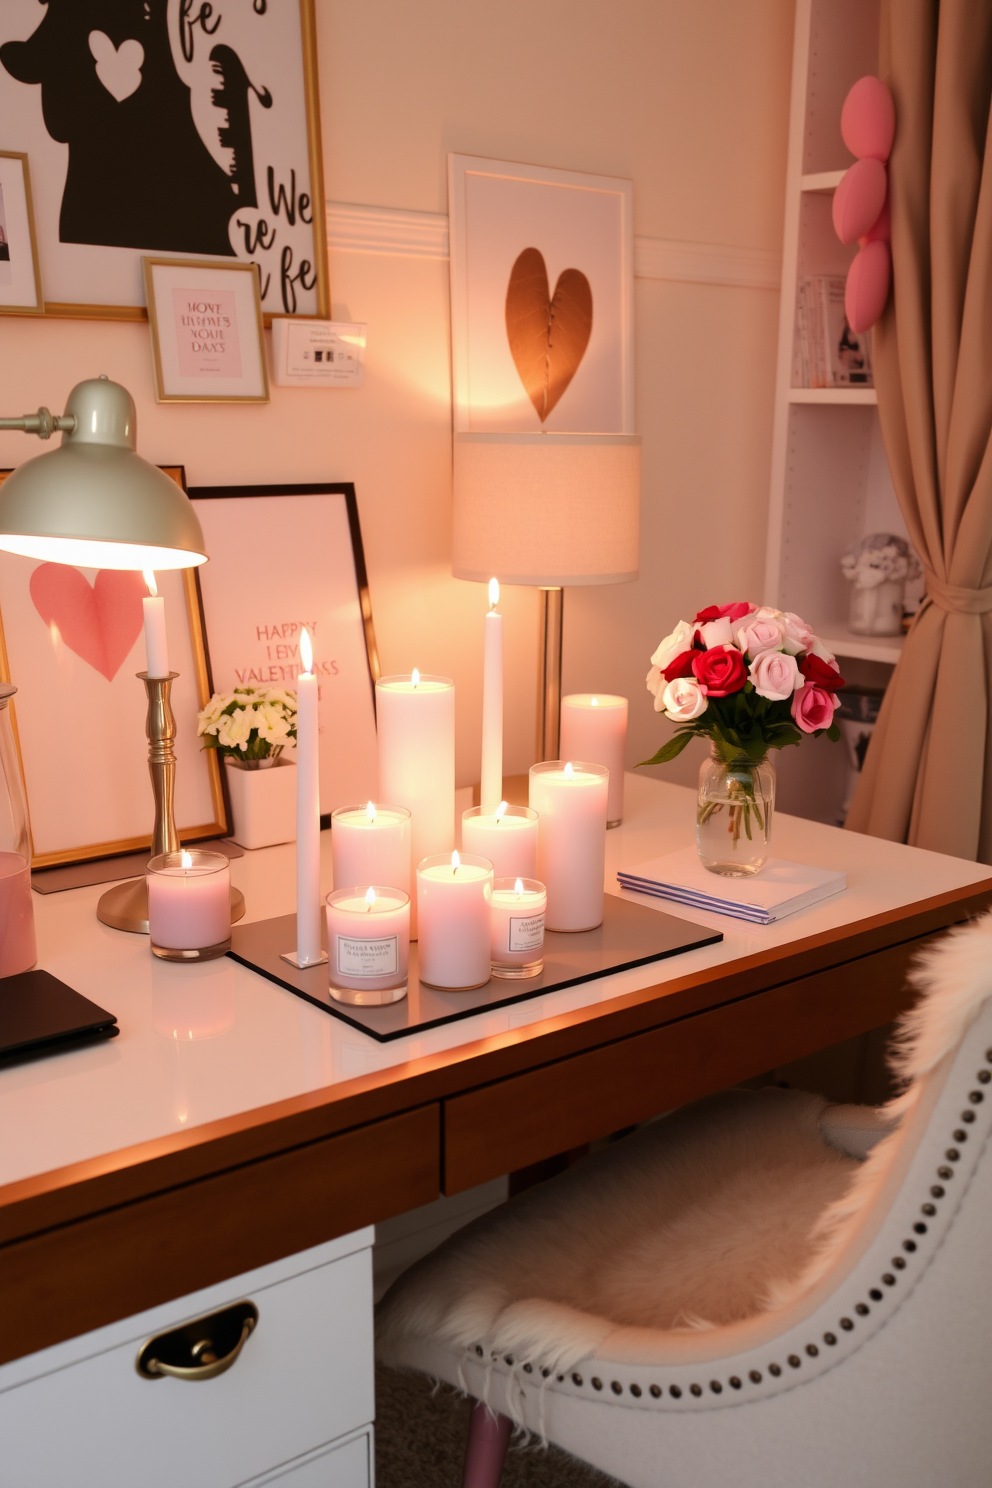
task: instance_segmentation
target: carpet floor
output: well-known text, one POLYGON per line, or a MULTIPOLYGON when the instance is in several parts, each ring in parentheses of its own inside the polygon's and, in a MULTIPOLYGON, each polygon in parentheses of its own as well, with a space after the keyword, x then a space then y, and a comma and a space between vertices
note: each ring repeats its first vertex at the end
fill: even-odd
MULTIPOLYGON (((444 1384, 433 1394, 431 1383, 423 1376, 378 1367, 376 1377, 376 1488, 460 1488, 470 1403, 444 1384)), ((616 1488, 615 1482, 553 1446, 546 1449, 532 1442, 522 1446, 511 1444, 500 1488, 616 1488)))

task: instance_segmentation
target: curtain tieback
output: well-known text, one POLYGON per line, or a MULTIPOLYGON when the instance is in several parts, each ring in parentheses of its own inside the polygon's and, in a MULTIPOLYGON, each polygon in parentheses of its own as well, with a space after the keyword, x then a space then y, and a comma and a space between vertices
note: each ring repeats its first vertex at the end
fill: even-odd
POLYGON ((945 611, 965 614, 978 615, 992 612, 992 587, 973 589, 947 584, 936 576, 928 567, 926 573, 926 583, 927 595, 933 603, 945 611))

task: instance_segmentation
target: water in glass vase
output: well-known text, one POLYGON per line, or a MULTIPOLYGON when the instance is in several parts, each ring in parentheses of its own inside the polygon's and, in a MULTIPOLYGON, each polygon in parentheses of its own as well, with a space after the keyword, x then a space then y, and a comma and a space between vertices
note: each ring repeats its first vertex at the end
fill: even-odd
POLYGON ((728 763, 714 751, 700 769, 697 814, 697 848, 702 865, 714 873, 737 877, 755 875, 767 861, 775 792, 775 771, 766 758, 754 763, 743 758, 728 763))

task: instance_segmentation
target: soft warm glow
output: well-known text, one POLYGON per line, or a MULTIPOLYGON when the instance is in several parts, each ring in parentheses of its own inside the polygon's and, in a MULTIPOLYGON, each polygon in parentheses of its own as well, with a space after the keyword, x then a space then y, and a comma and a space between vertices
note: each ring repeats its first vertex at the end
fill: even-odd
POLYGON ((505 814, 508 808, 508 803, 505 801, 501 801, 495 811, 495 817, 497 822, 501 821, 505 814))
POLYGON ((411 680, 413 688, 418 688, 421 676, 419 670, 415 667, 412 672, 411 680))
POLYGON ((515 894, 519 897, 523 894, 524 890, 522 879, 518 877, 515 882, 514 889, 515 894))
POLYGON ((365 901, 369 912, 376 901, 375 891, 373 887, 369 885, 365 897, 365 901))
POLYGON ((460 865, 460 857, 458 851, 453 849, 451 860, 452 868, 454 873, 460 865))
POLYGON ((569 760, 564 767, 564 775, 569 778, 571 778, 575 775, 572 764, 569 760))
POLYGON ((150 569, 144 569, 143 574, 144 580, 150 596, 157 597, 158 591, 154 571, 150 569))
POLYGON ((185 550, 129 543, 71 538, 0 533, 0 550, 40 560, 87 568, 141 571, 146 569, 167 570, 197 566, 207 561, 207 555, 192 553, 185 550))
POLYGON ((599 707, 598 698, 594 696, 591 699, 591 707, 599 707))
POLYGON ((301 631, 300 644, 300 652, 303 665, 304 674, 311 674, 313 667, 313 650, 308 631, 305 626, 301 631))
POLYGON ((377 814, 376 809, 371 799, 367 804, 366 809, 366 814, 369 821, 374 822, 377 814))
POLYGON ((187 870, 192 868, 193 864, 192 856, 187 850, 183 849, 181 852, 181 865, 182 869, 187 870))
POLYGON ((491 608, 495 608, 499 601, 499 596, 500 592, 498 580, 494 576, 489 582, 489 600, 491 608))

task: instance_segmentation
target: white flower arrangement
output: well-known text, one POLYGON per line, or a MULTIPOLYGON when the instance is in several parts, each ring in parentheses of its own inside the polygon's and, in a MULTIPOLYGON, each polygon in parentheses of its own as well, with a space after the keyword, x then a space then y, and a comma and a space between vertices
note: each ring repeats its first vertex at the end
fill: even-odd
POLYGON ((214 694, 198 716, 198 736, 204 740, 203 748, 216 750, 222 755, 248 766, 257 766, 266 761, 274 761, 286 745, 296 741, 297 700, 295 692, 277 687, 257 687, 243 686, 226 693, 214 694))

